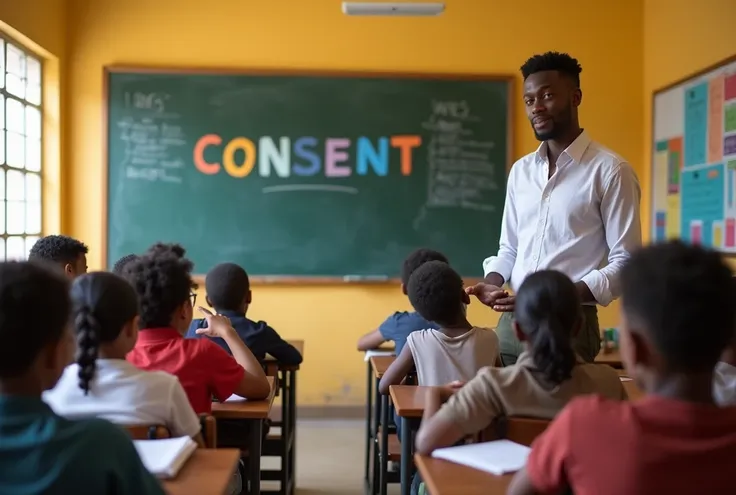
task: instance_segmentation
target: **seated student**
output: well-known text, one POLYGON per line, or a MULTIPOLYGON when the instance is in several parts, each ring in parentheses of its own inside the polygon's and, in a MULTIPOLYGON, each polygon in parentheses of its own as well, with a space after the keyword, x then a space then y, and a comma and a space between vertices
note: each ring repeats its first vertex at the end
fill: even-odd
POLYGON ((78 276, 87 272, 87 261, 86 256, 88 252, 88 247, 80 241, 64 235, 50 235, 41 238, 34 244, 29 253, 29 261, 43 261, 52 263, 59 266, 69 279, 73 279, 78 276))
POLYGON ((133 349, 138 335, 138 296, 127 281, 112 273, 96 272, 79 276, 72 285, 73 318, 78 346, 75 364, 69 365, 54 389, 46 392, 43 397, 56 413, 71 419, 99 417, 121 425, 162 425, 167 427, 173 436, 190 436, 201 442, 199 418, 193 410, 177 377, 161 371, 149 372, 141 370, 126 360, 126 354, 133 349))
POLYGON ((577 495, 627 495, 715 493, 734 493, 733 462, 736 457, 736 407, 719 408, 714 402, 712 394, 713 370, 723 350, 732 339, 736 317, 731 271, 719 253, 674 241, 646 247, 634 253, 621 272, 621 356, 626 369, 647 396, 636 401, 613 401, 597 396, 576 398, 562 411, 548 428, 533 444, 526 468, 517 473, 507 492, 513 495, 560 493, 569 489, 577 495))
MULTIPOLYGON (((299 365, 302 361, 302 357, 298 350, 282 339, 276 331, 263 321, 256 322, 245 317, 252 299, 248 276, 245 270, 237 264, 231 263, 222 263, 217 265, 207 273, 205 281, 207 304, 214 308, 216 312, 230 319, 231 324, 239 336, 259 361, 263 361, 267 353, 283 364, 288 365, 299 365)), ((207 319, 193 319, 186 336, 188 338, 197 338, 203 336, 197 333, 198 329, 207 328, 207 319)), ((232 354, 226 342, 221 337, 207 337, 227 351, 232 354)))
MULTIPOLYGON (((256 400, 264 399, 270 392, 270 385, 260 364, 236 333, 226 317, 205 312, 209 327, 197 330, 200 334, 223 338, 232 352, 232 356, 208 339, 183 339, 193 317, 192 294, 193 281, 191 277, 192 263, 185 256, 185 250, 179 245, 156 244, 141 256, 125 265, 123 274, 137 292, 141 307, 139 323, 140 331, 134 348, 127 356, 128 360, 140 369, 165 371, 177 377, 182 385, 196 414, 210 413, 212 396, 223 402, 233 394, 256 400)), ((218 422, 218 446, 242 447, 247 444, 247 423, 237 422, 218 422)))
POLYGON ((568 277, 558 271, 544 270, 529 275, 520 287, 516 297, 514 321, 513 325, 516 335, 526 348, 514 365, 502 368, 483 367, 475 377, 456 392, 454 387, 444 387, 433 390, 427 400, 423 421, 416 440, 417 451, 427 455, 435 449, 452 445, 466 436, 482 431, 500 416, 522 416, 551 419, 575 396, 593 393, 599 393, 612 399, 624 399, 626 395, 616 371, 609 366, 587 363, 573 351, 573 339, 576 332, 581 328, 583 315, 576 287, 568 277), (441 403, 450 400, 439 409, 441 403))
POLYGON ((118 275, 122 275, 125 265, 131 261, 135 260, 138 256, 135 254, 128 254, 116 261, 113 267, 112 272, 118 275))
POLYGON ((725 348, 719 361, 716 365, 714 371, 713 393, 716 403, 722 406, 731 406, 736 405, 736 338, 725 348))
MULTIPOLYGON (((395 355, 400 355, 409 334, 417 330, 436 329, 440 327, 435 323, 428 321, 417 312, 396 312, 384 321, 376 330, 364 335, 359 339, 357 347, 359 351, 366 351, 377 348, 386 341, 393 341, 395 345, 395 355)), ((401 273, 401 292, 406 295, 409 278, 418 267, 429 261, 441 261, 449 264, 448 259, 441 253, 433 250, 421 248, 410 253, 403 263, 401 273)))
POLYGON ((466 381, 473 377, 481 367, 494 365, 498 357, 498 339, 494 331, 472 326, 466 318, 466 306, 469 302, 469 297, 464 291, 462 278, 444 261, 429 261, 418 267, 408 281, 407 291, 411 304, 423 318, 436 322, 440 326, 440 330, 428 329, 415 331, 408 335, 407 344, 396 359, 389 367, 380 381, 379 387, 381 394, 387 394, 391 385, 400 384, 415 366, 419 385, 443 385, 453 381, 466 381))
POLYGON ((164 491, 158 482, 144 467, 128 435, 120 428, 102 419, 72 421, 57 415, 41 399, 42 392, 53 387, 72 356, 74 343, 68 327, 70 307, 68 282, 60 274, 31 262, 0 262, 0 337, 2 344, 0 351, 0 492, 30 495, 88 493, 121 493, 163 495, 164 491))

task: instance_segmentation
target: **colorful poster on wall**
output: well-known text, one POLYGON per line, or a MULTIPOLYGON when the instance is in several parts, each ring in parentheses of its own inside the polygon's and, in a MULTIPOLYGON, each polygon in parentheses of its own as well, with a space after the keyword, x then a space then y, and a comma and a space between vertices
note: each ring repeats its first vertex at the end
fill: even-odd
POLYGON ((656 241, 675 238, 715 248, 727 253, 736 254, 736 59, 723 63, 720 67, 655 93, 653 113, 652 180, 651 240, 656 241))

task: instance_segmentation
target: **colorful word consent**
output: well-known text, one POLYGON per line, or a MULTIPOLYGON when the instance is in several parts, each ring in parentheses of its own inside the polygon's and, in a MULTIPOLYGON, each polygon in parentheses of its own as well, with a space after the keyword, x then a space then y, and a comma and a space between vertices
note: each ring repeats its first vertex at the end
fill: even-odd
POLYGON ((370 171, 378 176, 387 176, 390 168, 390 157, 398 152, 399 172, 406 177, 412 173, 413 153, 423 143, 420 135, 397 135, 372 139, 363 136, 353 140, 346 138, 330 138, 320 139, 308 136, 296 138, 280 137, 278 141, 268 136, 261 137, 257 143, 245 137, 236 137, 226 143, 217 134, 208 134, 201 137, 194 146, 193 159, 196 168, 203 174, 214 175, 224 169, 226 173, 235 178, 247 177, 257 167, 259 177, 275 176, 284 178, 292 176, 308 177, 323 173, 327 177, 347 177, 353 174, 366 176, 370 171))

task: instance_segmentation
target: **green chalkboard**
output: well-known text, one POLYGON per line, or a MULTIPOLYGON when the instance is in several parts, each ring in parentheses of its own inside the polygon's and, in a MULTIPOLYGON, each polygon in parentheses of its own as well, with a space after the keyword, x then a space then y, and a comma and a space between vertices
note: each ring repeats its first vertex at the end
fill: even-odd
POLYGON ((105 69, 107 109, 107 208, 106 257, 109 265, 124 254, 141 252, 156 241, 178 242, 185 246, 198 274, 225 260, 241 263, 253 277, 373 280, 398 277, 403 257, 418 246, 443 250, 463 277, 482 276, 482 260, 497 250, 509 160, 510 96, 511 78, 348 74, 272 73, 227 73, 109 68, 105 69))

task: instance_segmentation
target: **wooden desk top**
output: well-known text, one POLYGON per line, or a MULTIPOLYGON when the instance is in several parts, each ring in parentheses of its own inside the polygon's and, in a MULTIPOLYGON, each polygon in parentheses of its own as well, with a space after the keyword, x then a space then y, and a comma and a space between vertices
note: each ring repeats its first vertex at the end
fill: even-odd
MULTIPOLYGON (((289 371, 294 371, 299 370, 301 365, 284 365, 280 363, 271 355, 267 354, 264 360, 265 364, 277 364, 280 370, 289 371)), ((302 356, 304 356, 304 340, 287 340, 287 342, 297 349, 302 356)))
POLYGON ((403 385, 391 385, 389 388, 391 398, 397 413, 400 417, 415 418, 421 418, 423 414, 426 400, 426 393, 434 387, 423 386, 403 385))
MULTIPOLYGON (((627 393, 629 400, 636 400, 641 398, 645 395, 643 391, 637 386, 634 380, 630 380, 628 381, 622 381, 622 385, 627 393)), ((617 370, 620 377, 628 377, 628 376, 625 370, 617 370)))
POLYGON ((414 460, 423 480, 427 487, 427 491, 433 495, 504 495, 511 481, 513 474, 498 476, 469 467, 442 460, 416 454, 414 460))
POLYGON ((595 362, 599 364, 607 364, 615 368, 622 368, 622 363, 620 353, 618 349, 617 349, 605 354, 602 350, 596 357, 595 362))
POLYGON ((371 356, 370 361, 374 372, 374 376, 378 379, 382 378, 383 375, 388 368, 393 362, 397 358, 394 356, 371 356))
POLYGON ((200 495, 205 493, 218 494, 225 494, 229 483, 234 473, 236 465, 240 457, 240 451, 236 449, 197 449, 178 474, 175 479, 162 481, 162 486, 168 495, 200 495))
POLYGON ((222 419, 264 419, 268 418, 274 399, 276 388, 274 384, 274 377, 268 376, 269 383, 271 388, 270 394, 266 399, 258 401, 252 401, 246 400, 223 402, 212 402, 212 414, 215 418, 222 419))

